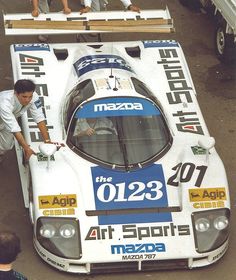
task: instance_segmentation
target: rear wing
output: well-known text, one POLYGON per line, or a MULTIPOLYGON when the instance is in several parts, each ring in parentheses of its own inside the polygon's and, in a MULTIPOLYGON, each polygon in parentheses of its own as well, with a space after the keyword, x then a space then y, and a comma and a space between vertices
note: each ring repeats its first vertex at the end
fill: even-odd
POLYGON ((128 11, 116 11, 94 12, 82 14, 81 16, 79 12, 74 12, 68 15, 61 13, 55 13, 41 14, 37 17, 32 17, 31 13, 21 14, 3 14, 5 30, 5 35, 28 35, 51 34, 67 34, 90 33, 100 33, 123 32, 140 32, 163 33, 169 33, 174 32, 173 21, 170 16, 168 8, 167 6, 166 9, 152 10, 142 10, 140 13, 128 11))

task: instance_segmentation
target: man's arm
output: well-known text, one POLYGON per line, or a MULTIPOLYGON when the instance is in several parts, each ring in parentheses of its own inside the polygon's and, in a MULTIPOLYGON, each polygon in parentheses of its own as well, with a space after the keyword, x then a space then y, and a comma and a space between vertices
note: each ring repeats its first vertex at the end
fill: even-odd
POLYGON ((39 0, 32 0, 32 3, 33 9, 31 13, 33 17, 38 17, 39 15, 39 0))
POLYGON ((40 131, 43 138, 44 142, 49 142, 50 140, 49 134, 47 129, 45 121, 42 121, 37 124, 37 125, 40 131))
POLYGON ((132 4, 131 0, 121 0, 121 1, 126 9, 128 9, 128 10, 140 13, 140 9, 139 7, 132 4))
POLYGON ((32 154, 36 154, 35 153, 30 147, 25 140, 21 132, 22 131, 18 131, 13 133, 18 142, 22 147, 24 151, 26 161, 28 161, 32 154))
POLYGON ((80 14, 86 13, 91 11, 91 8, 92 0, 84 0, 84 5, 85 7, 81 9, 80 10, 80 14))

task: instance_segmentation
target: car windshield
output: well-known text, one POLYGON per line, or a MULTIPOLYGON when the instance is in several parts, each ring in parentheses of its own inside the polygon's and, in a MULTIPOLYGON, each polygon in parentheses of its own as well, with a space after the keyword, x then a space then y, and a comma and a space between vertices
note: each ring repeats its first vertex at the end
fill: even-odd
POLYGON ((143 98, 123 98, 105 98, 85 103, 77 108, 70 124, 67 142, 72 149, 77 153, 86 158, 90 158, 92 162, 108 164, 113 168, 121 168, 130 169, 136 166, 141 167, 154 158, 163 153, 166 147, 169 146, 171 137, 160 110, 153 102, 143 98))

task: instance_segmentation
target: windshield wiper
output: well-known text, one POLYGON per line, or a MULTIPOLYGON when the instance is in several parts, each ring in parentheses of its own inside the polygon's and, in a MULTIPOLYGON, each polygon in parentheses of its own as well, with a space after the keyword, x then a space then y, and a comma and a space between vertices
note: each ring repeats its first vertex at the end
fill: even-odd
POLYGON ((128 171, 130 170, 130 166, 129 165, 127 149, 126 148, 126 144, 124 142, 124 135, 123 128, 121 124, 122 122, 122 118, 118 117, 120 118, 116 118, 116 128, 118 135, 118 139, 122 153, 122 155, 124 160, 125 170, 128 171))

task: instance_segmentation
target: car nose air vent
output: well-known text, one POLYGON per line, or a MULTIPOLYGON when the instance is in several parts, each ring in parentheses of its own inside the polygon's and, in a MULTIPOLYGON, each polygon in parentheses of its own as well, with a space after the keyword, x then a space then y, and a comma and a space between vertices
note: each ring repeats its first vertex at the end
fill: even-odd
POLYGON ((66 49, 53 49, 54 53, 58 60, 65 60, 68 56, 68 50, 66 49))
POLYGON ((128 55, 134 58, 140 58, 141 51, 139 46, 135 47, 129 47, 125 48, 126 51, 128 55))

